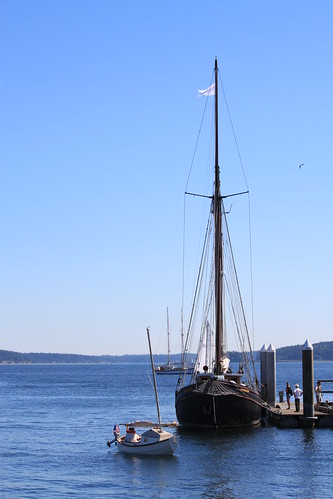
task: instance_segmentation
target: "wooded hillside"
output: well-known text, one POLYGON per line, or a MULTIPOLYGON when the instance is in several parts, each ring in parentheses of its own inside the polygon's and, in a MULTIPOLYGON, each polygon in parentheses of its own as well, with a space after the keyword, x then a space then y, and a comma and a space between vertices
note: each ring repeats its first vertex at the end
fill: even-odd
MULTIPOLYGON (((21 353, 4 350, 0 350, 0 363, 149 363, 149 355, 125 355, 117 356, 113 355, 93 356, 74 354, 42 353, 21 353)), ((302 357, 302 349, 303 345, 295 345, 276 349, 276 355, 277 361, 301 361, 302 357)), ((333 361, 333 341, 328 342, 322 342, 313 344, 314 360, 319 361, 333 361)), ((239 352, 231 351, 229 355, 231 362, 241 362, 241 356, 239 352)), ((154 362, 161 365, 167 361, 167 355, 154 355, 154 362)), ((181 358, 180 354, 170 356, 171 362, 180 362, 181 358)), ((257 350, 254 354, 255 359, 259 361, 259 353, 257 350)), ((195 358, 195 354, 189 354, 190 359, 195 358)))

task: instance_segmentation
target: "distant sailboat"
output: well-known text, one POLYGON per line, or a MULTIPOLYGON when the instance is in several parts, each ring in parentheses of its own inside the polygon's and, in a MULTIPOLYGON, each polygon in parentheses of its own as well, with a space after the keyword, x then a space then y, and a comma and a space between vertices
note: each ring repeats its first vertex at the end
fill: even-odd
POLYGON ((192 365, 187 365, 182 367, 182 363, 172 363, 170 360, 170 332, 169 315, 169 311, 167 307, 167 330, 168 346, 168 350, 167 363, 156 367, 154 371, 158 374, 178 375, 185 370, 187 374, 192 374, 194 366, 192 365))
MULTIPOLYGON (((249 336, 246 323, 231 246, 228 227, 220 187, 220 174, 218 154, 218 73, 217 60, 215 60, 215 87, 208 95, 215 95, 215 174, 214 191, 211 199, 210 219, 207 228, 197 283, 197 289, 200 290, 204 275, 204 263, 208 264, 212 276, 206 280, 211 285, 205 296, 199 350, 194 371, 189 384, 185 383, 184 376, 180 375, 176 392, 175 403, 177 417, 180 424, 185 427, 195 427, 220 429, 255 425, 260 422, 263 404, 258 389, 258 384, 249 336), (236 325, 235 329, 240 337, 240 345, 248 347, 242 351, 242 366, 236 374, 230 370, 228 357, 225 349, 226 319, 225 294, 227 290, 236 325), (212 254, 213 264, 209 265, 208 256, 212 254), (209 317, 213 318, 212 326, 209 321, 209 317), (242 375, 246 377, 245 383, 242 375)), ((187 345, 192 332, 191 328, 193 320, 191 316, 186 343, 187 345)), ((195 295, 196 301, 191 310, 197 310, 199 292, 195 295)), ((187 348, 184 347, 184 359, 187 348)))

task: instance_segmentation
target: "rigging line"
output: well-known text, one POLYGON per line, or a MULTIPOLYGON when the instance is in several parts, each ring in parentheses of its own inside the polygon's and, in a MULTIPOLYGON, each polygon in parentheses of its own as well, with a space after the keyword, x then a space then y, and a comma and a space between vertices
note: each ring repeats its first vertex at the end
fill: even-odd
MULTIPOLYGON (((232 294, 235 305, 237 309, 237 315, 240 326, 242 324, 244 325, 244 319, 240 305, 239 289, 237 287, 237 283, 235 278, 233 266, 232 261, 230 246, 229 247, 227 262, 229 271, 228 278, 232 287, 233 294, 232 292, 232 294)), ((244 345, 244 336, 243 334, 242 344, 244 345)))
POLYGON ((241 354, 242 363, 245 370, 245 374, 247 378, 249 384, 253 385, 251 381, 253 376, 250 370, 250 362, 248 354, 245 350, 244 344, 245 334, 243 330, 244 326, 243 322, 239 316, 236 321, 235 297, 232 298, 231 290, 229 286, 228 281, 226 281, 226 286, 228 291, 227 295, 229 299, 228 300, 228 305, 235 319, 235 323, 233 323, 233 329, 237 331, 237 336, 235 333, 236 341, 238 339, 237 344, 241 354), (239 345, 238 340, 240 343, 239 345))
MULTIPOLYGON (((253 350, 254 348, 254 336, 255 332, 254 325, 254 310, 253 287, 253 267, 252 252, 251 221, 250 198, 250 193, 248 200, 249 204, 249 234, 250 256, 250 269, 251 291, 251 324, 252 330, 253 350)), ((238 143, 233 124, 225 92, 220 73, 219 74, 220 82, 224 98, 229 119, 234 139, 239 159, 247 189, 249 190, 247 179, 246 177, 243 163, 239 148, 238 143)))
MULTIPOLYGON (((253 287, 253 271, 252 248, 251 225, 250 197, 250 193, 249 195, 248 201, 249 203, 249 234, 250 256, 250 271, 251 277, 250 275, 251 283, 251 322, 253 341, 253 350, 254 348, 254 310, 253 287)), ((246 177, 243 163, 239 148, 238 143, 233 124, 225 92, 220 73, 219 74, 220 82, 223 94, 230 123, 235 143, 239 159, 247 189, 249 190, 247 179, 246 177)))
POLYGON ((239 332, 241 332, 241 336, 239 337, 241 344, 243 350, 245 341, 245 336, 244 329, 246 329, 246 324, 242 309, 241 310, 239 291, 237 287, 237 283, 235 278, 234 271, 232 263, 231 257, 229 254, 228 263, 228 268, 229 272, 228 279, 226 279, 226 283, 229 289, 229 296, 233 304, 234 316, 239 328, 239 332), (230 283, 231 289, 229 286, 230 283))
MULTIPOLYGON (((181 321, 182 349, 185 353, 185 346, 183 338, 184 338, 184 291, 185 269, 184 271, 185 263, 185 211, 186 213, 185 200, 186 196, 185 196, 189 182, 198 145, 204 119, 208 103, 209 96, 207 95, 206 99, 203 113, 198 133, 189 171, 185 189, 184 200, 183 228, 183 272, 182 281, 183 279, 182 286, 182 300, 181 321)), ((214 75, 214 71, 213 70, 211 79, 210 84, 211 86, 214 75)))
POLYGON ((251 201, 249 192, 248 191, 249 196, 248 197, 248 220, 249 242, 249 249, 250 271, 250 284, 251 306, 251 319, 252 341, 252 347, 255 351, 255 336, 254 313, 254 299, 253 276, 253 268, 252 245, 252 238, 251 215, 251 201))
MULTIPOLYGON (((185 190, 187 190, 188 185, 192 170, 195 157, 201 132, 204 119, 207 107, 209 96, 207 95, 205 102, 204 110, 203 113, 199 129, 195 146, 191 162, 190 167, 190 168, 186 184, 185 190)), ((213 71, 210 84, 212 84, 212 82, 214 73, 213 71)))
POLYGON ((187 351, 189 342, 189 337, 191 326, 194 316, 198 292, 200 288, 200 283, 202 279, 202 270, 207 251, 207 240, 209 236, 211 221, 211 219, 209 219, 206 230, 205 238, 203 248, 198 274, 196 286, 193 301, 188 328, 188 332, 187 334, 183 352, 182 365, 184 365, 185 359, 185 355, 187 351))
MULTIPOLYGON (((209 206, 208 220, 206 215, 203 214, 202 217, 200 233, 204 233, 204 245, 200 244, 200 249, 198 246, 198 251, 197 260, 198 264, 195 265, 196 269, 205 268, 203 263, 199 263, 202 259, 203 251, 207 252, 206 253, 205 259, 207 259, 208 252, 210 251, 210 245, 212 226, 212 221, 211 202, 209 206), (206 234, 209 229, 208 238, 206 234)), ((198 307, 197 303, 195 303, 196 309, 195 315, 193 317, 192 324, 190 327, 184 325, 184 329, 191 329, 190 333, 195 327, 195 322, 198 311, 198 307)), ((196 298, 195 284, 200 275, 198 275, 194 282, 193 295, 191 303, 198 302, 198 298, 196 298)), ((185 296, 185 252, 184 254, 184 298, 185 296)), ((187 352, 190 344, 190 343, 186 338, 187 345, 185 349, 187 352)), ((201 282, 204 277, 203 274, 200 278, 201 282)), ((192 335, 190 335, 188 340, 192 341, 191 338, 192 335)), ((185 297, 184 299, 184 312, 185 310, 185 297)), ((185 336, 189 335, 188 331, 185 336)), ((211 198, 210 195, 206 197, 211 198)), ((205 203, 204 206, 208 206, 205 203)), ((197 296, 201 296, 198 293, 197 296)), ((185 312, 184 315, 185 318, 185 312)))
POLYGON ((182 254, 183 259, 182 280, 182 298, 181 319, 181 352, 183 355, 184 347, 184 289, 185 283, 184 285, 185 273, 185 231, 186 209, 186 196, 184 193, 184 198, 183 219, 183 256, 182 254))
POLYGON ((229 255, 227 263, 228 267, 227 268, 228 274, 225 279, 227 291, 228 291, 227 295, 229 299, 229 303, 232 308, 235 321, 235 326, 237 329, 239 345, 243 351, 244 347, 244 342, 245 338, 244 331, 244 319, 239 308, 239 297, 237 291, 237 287, 234 281, 234 276, 233 272, 232 263, 229 255))
POLYGON ((235 143, 239 159, 247 189, 249 189, 247 179, 246 177, 244 168, 243 163, 240 152, 236 136, 229 108, 225 92, 220 73, 219 74, 220 82, 223 94, 230 123, 235 143))
POLYGON ((199 286, 196 294, 193 299, 193 303, 194 313, 192 320, 190 321, 189 328, 188 338, 189 342, 187 348, 188 351, 191 343, 194 330, 195 330, 199 307, 201 308, 202 304, 203 295, 202 290, 207 272, 206 270, 207 266, 207 261, 209 257, 210 251, 210 244, 212 229, 212 219, 210 216, 207 229, 208 229, 207 238, 204 249, 202 263, 200 264, 200 268, 198 278, 198 282, 199 286))
MULTIPOLYGON (((207 296, 204 297, 202 301, 203 306, 202 321, 200 328, 201 330, 199 342, 199 347, 196 358, 196 365, 199 361, 201 354, 203 339, 205 333, 206 323, 208 319, 209 309, 210 311, 213 301, 214 294, 213 290, 214 272, 214 266, 209 270, 207 267, 206 276, 206 281, 209 273, 209 282, 207 292, 207 296)), ((196 374, 196 370, 194 370, 192 377, 193 381, 196 374)), ((212 227, 210 227, 210 231, 209 238, 211 238, 211 233, 212 227)), ((208 251, 207 253, 206 259, 208 259, 208 251)), ((204 287, 207 288, 207 283, 204 287)))
POLYGON ((196 154, 197 149, 202 128, 203 123, 208 102, 208 98, 207 96, 206 100, 202 117, 198 133, 197 137, 193 154, 190 166, 190 168, 186 184, 185 190, 187 190, 188 185, 192 170, 194 161, 196 154))
POLYGON ((249 193, 248 200, 248 212, 249 236, 249 240, 250 262, 250 275, 251 297, 251 316, 252 338, 252 342, 253 350, 255 350, 255 335, 254 312, 254 299, 253 276, 253 270, 252 247, 252 239, 251 216, 251 208, 250 195, 249 193))
MULTIPOLYGON (((237 284, 237 289, 240 290, 240 289, 235 263, 234 257, 230 241, 230 235, 228 225, 226 218, 225 216, 225 225, 227 234, 226 235, 229 242, 230 252, 231 257, 233 266, 235 279, 237 284)), ((250 351, 250 354, 253 365, 255 376, 257 378, 253 355, 253 351, 247 326, 245 321, 247 339, 250 351)), ((239 291, 240 302, 240 306, 242 311, 242 315, 245 317, 243 302, 239 291)))

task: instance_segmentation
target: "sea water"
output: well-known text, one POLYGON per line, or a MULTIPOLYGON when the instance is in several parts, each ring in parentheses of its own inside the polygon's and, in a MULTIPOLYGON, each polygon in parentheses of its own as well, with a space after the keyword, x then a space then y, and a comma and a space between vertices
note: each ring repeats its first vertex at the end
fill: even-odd
MULTIPOLYGON (((179 436, 179 447, 174 457, 139 457, 123 455, 113 446, 109 449, 105 443, 112 438, 113 425, 137 419, 157 420, 157 415, 149 365, 0 365, 0 498, 44 497, 49 498, 69 497, 88 498, 110 497, 165 498, 273 498, 288 497, 333 498, 333 428, 284 430, 272 427, 260 427, 244 430, 218 432, 210 431, 187 431, 175 428, 170 430, 179 436)), ((157 376, 161 412, 163 421, 175 421, 174 396, 177 376, 157 376)), ((277 363, 277 392, 284 389, 286 381, 302 384, 301 362, 277 363)), ((333 362, 315 363, 315 379, 332 379, 333 362)))

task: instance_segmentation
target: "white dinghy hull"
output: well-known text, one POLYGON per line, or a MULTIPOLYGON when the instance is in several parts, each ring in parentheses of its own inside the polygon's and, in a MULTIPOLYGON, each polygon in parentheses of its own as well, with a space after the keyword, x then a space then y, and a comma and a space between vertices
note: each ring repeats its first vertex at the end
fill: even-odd
POLYGON ((178 446, 178 438, 172 434, 158 428, 153 428, 145 432, 135 440, 130 441, 127 439, 127 435, 122 437, 118 436, 115 443, 119 451, 127 454, 138 455, 173 455, 178 446))
MULTIPOLYGON (((112 442, 108 441, 107 444, 109 448, 114 441, 119 450, 119 451, 127 454, 138 455, 150 455, 159 456, 173 455, 178 445, 178 437, 162 429, 156 381, 154 364, 153 359, 150 338, 149 328, 147 328, 147 333, 150 355, 152 372, 153 376, 156 404, 159 422, 158 427, 153 426, 140 435, 136 433, 134 425, 126 426, 126 433, 124 436, 120 436, 119 425, 114 425, 114 439, 112 442)), ((137 423, 135 426, 140 426, 137 423)))

